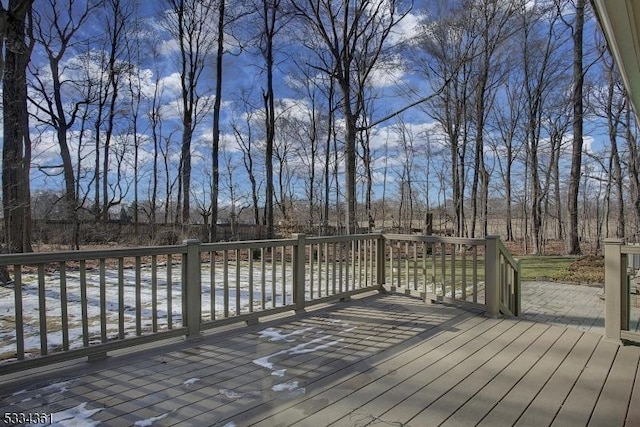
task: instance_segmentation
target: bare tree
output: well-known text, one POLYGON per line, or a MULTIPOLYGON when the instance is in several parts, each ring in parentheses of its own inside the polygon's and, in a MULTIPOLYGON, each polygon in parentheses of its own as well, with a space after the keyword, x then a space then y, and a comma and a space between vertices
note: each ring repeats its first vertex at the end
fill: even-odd
MULTIPOLYGON (((82 96, 75 100, 65 98, 65 87, 77 84, 63 76, 66 56, 78 41, 75 37, 80 35, 80 30, 89 20, 92 13, 98 8, 99 4, 84 3, 79 5, 75 0, 69 0, 62 2, 47 0, 34 12, 34 35, 39 47, 43 49, 48 61, 48 70, 45 71, 36 65, 32 66, 31 70, 34 94, 32 104, 37 110, 35 117, 42 123, 54 129, 60 152, 65 186, 67 219, 75 224, 77 220, 76 210, 78 205, 75 183, 74 167, 72 162, 68 132, 74 126, 82 107, 88 100, 82 96)), ((76 225, 72 245, 78 247, 77 225, 76 225)))
MULTIPOLYGON (((0 53, 2 57, 0 68, 3 81, 3 142, 2 185, 5 243, 8 252, 31 252, 31 217, 29 176, 31 157, 31 142, 29 136, 29 119, 27 109, 27 86, 26 81, 27 67, 33 46, 30 31, 33 0, 9 0, 8 4, 0 3, 0 53)), ((4 270, 1 279, 7 282, 8 276, 4 270)))
POLYGON ((615 192, 616 199, 614 208, 616 216, 615 236, 621 238, 625 236, 626 229, 625 212, 625 181, 623 173, 623 166, 624 146, 620 154, 619 141, 623 136, 624 132, 623 125, 625 120, 624 116, 628 100, 622 81, 611 55, 607 48, 603 38, 598 41, 598 47, 603 53, 602 59, 600 63, 602 76, 607 85, 599 90, 594 90, 591 105, 595 115, 606 122, 610 148, 608 152, 592 153, 593 160, 598 164, 607 177, 604 201, 603 225, 605 237, 609 237, 609 223, 610 217, 612 192, 615 192))
MULTIPOLYGON (((117 0, 105 0, 107 16, 106 35, 106 52, 104 68, 106 72, 105 93, 104 101, 105 125, 103 145, 102 168, 102 219, 106 221, 109 217, 109 211, 111 207, 119 205, 122 201, 123 197, 122 193, 112 193, 108 190, 114 186, 119 187, 120 183, 111 183, 109 173, 111 162, 111 146, 119 116, 123 109, 119 104, 121 96, 121 91, 125 88, 123 82, 124 78, 131 82, 131 64, 124 55, 128 54, 126 39, 129 24, 133 17, 133 11, 130 4, 117 0)), ((134 111, 127 111, 128 115, 134 111)), ((120 174, 119 168, 116 174, 120 174)), ((115 159, 117 164, 119 159, 115 159)))
POLYGON ((471 197, 472 210, 471 217, 471 237, 475 237, 476 221, 480 216, 482 234, 487 235, 488 198, 489 194, 489 180, 490 174, 485 165, 484 147, 485 143, 485 128, 488 115, 495 97, 497 88, 503 79, 504 73, 505 52, 502 48, 504 43, 514 32, 514 21, 512 17, 516 9, 513 3, 506 4, 501 1, 491 0, 484 0, 480 2, 472 2, 469 8, 470 14, 468 21, 471 25, 469 37, 476 40, 477 45, 473 48, 478 53, 473 55, 472 62, 474 81, 473 99, 474 103, 472 116, 475 123, 475 151, 471 197), (481 205, 478 210, 478 199, 481 205))
POLYGON ((573 118, 572 129, 573 133, 571 170, 568 187, 568 215, 569 221, 567 245, 567 254, 581 254, 580 237, 578 226, 578 200, 580 184, 583 142, 583 115, 584 111, 583 102, 584 69, 583 60, 583 38, 585 15, 585 0, 575 0, 575 20, 571 26, 573 43, 573 83, 572 92, 573 118))
POLYGON ((233 118, 231 126, 233 130, 235 139, 238 146, 242 153, 243 164, 250 183, 252 206, 254 225, 260 224, 260 204, 259 200, 260 184, 257 179, 256 166, 256 161, 257 143, 253 135, 253 122, 255 121, 254 114, 251 110, 248 100, 244 99, 243 105, 246 110, 242 115, 244 118, 244 124, 238 123, 239 119, 233 118))
POLYGON ((212 220, 209 235, 209 240, 214 243, 216 240, 218 209, 219 177, 219 161, 220 129, 220 116, 222 96, 223 68, 224 42, 225 18, 225 0, 218 0, 218 15, 217 32, 216 55, 216 72, 215 70, 216 81, 215 98, 213 108, 213 130, 212 153, 211 152, 212 164, 211 193, 211 210, 212 220))
POLYGON ((470 101, 472 89, 471 81, 472 69, 469 62, 473 49, 473 40, 462 36, 467 22, 464 15, 453 9, 436 20, 429 22, 426 29, 420 39, 420 46, 426 54, 426 58, 419 58, 418 66, 422 65, 429 78, 429 82, 435 87, 442 88, 428 104, 428 113, 441 125, 446 138, 445 144, 449 147, 449 162, 451 197, 453 213, 454 231, 455 236, 463 236, 468 231, 466 226, 465 193, 467 182, 467 159, 469 147, 470 123, 469 117, 471 106, 470 101))
POLYGON ((259 37, 259 49, 264 61, 264 68, 266 76, 265 86, 262 91, 264 114, 265 142, 265 197, 264 218, 267 228, 267 238, 273 238, 275 234, 274 227, 274 175, 273 171, 274 157, 274 147, 276 135, 276 123, 274 77, 274 72, 276 49, 275 43, 276 37, 285 24, 286 16, 283 10, 281 0, 261 0, 254 6, 258 15, 260 32, 259 37))
POLYGON ((165 27, 176 41, 179 47, 179 58, 181 93, 180 99, 182 126, 180 177, 180 193, 182 197, 180 219, 185 224, 189 222, 190 211, 191 157, 191 145, 195 129, 209 111, 210 99, 203 95, 200 82, 206 68, 208 55, 212 52, 216 43, 216 32, 213 26, 216 9, 211 1, 189 0, 163 0, 170 9, 165 16, 165 27))
POLYGON ((400 199, 398 209, 398 225, 410 231, 413 225, 414 213, 414 187, 413 183, 414 167, 416 156, 415 141, 415 137, 412 132, 400 115, 394 130, 399 138, 399 152, 397 153, 400 160, 401 169, 398 173, 399 177, 399 195, 400 199))
POLYGON ((531 214, 534 249, 536 253, 543 253, 543 202, 547 192, 541 188, 540 144, 542 139, 542 122, 543 112, 551 108, 549 101, 550 97, 557 96, 562 87, 558 79, 562 62, 557 56, 558 50, 562 40, 557 37, 555 25, 559 18, 559 14, 553 13, 549 22, 545 22, 546 31, 541 31, 537 26, 540 21, 540 17, 550 12, 549 10, 533 8, 527 11, 524 5, 520 14, 523 20, 523 51, 522 70, 525 99, 524 103, 525 107, 524 123, 528 168, 530 173, 531 199, 531 214), (554 93, 554 88, 559 88, 554 93))
POLYGON ((347 2, 335 2, 331 0, 308 0, 293 5, 299 16, 305 23, 309 31, 304 43, 316 53, 319 60, 316 67, 335 79, 342 93, 341 108, 345 126, 345 158, 346 218, 347 234, 356 230, 356 180, 357 134, 365 103, 365 88, 369 83, 373 71, 384 53, 390 33, 411 9, 400 0, 359 0, 347 2))

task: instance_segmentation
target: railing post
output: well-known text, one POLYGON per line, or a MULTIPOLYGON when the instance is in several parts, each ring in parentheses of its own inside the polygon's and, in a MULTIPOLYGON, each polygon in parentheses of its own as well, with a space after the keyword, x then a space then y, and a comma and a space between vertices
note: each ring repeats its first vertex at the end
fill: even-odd
POLYGON ((380 291, 384 291, 384 286, 386 282, 386 256, 385 251, 386 247, 386 242, 383 234, 380 231, 379 236, 376 240, 376 274, 377 284, 380 291))
POLYGON ((514 291, 515 305, 514 310, 515 308, 514 315, 520 318, 521 312, 521 260, 518 259, 517 262, 516 269, 514 272, 514 291))
POLYGON ((622 247, 625 241, 621 239, 605 239, 604 243, 605 249, 605 338, 610 341, 621 344, 621 333, 623 318, 626 318, 626 306, 622 308, 623 296, 623 292, 627 294, 627 262, 626 255, 622 253, 622 247))
POLYGON ((297 238, 297 243, 294 248, 293 257, 293 270, 294 284, 293 295, 296 312, 303 312, 306 304, 305 297, 305 264, 306 236, 303 232, 297 234, 293 234, 293 238, 297 238))
POLYGON ((500 311, 500 285, 499 281, 500 273, 500 263, 499 242, 500 236, 496 235, 486 236, 485 259, 485 305, 487 314, 492 317, 499 317, 500 311))
POLYGON ((186 321, 187 331, 187 339, 200 338, 201 312, 201 271, 200 248, 200 241, 196 239, 189 239, 184 242, 187 250, 182 263, 183 272, 182 276, 183 322, 186 321))

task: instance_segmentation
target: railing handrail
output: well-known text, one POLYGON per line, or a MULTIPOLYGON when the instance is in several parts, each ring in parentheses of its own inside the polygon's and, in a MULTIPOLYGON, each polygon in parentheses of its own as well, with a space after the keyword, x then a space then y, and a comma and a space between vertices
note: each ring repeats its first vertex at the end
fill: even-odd
POLYGON ((447 244, 470 245, 474 246, 483 245, 487 242, 485 238, 468 238, 444 236, 424 235, 411 235, 395 234, 383 233, 382 235, 385 239, 389 240, 418 241, 430 243, 443 243, 447 244))
POLYGON ((499 242, 499 247, 501 255, 504 257, 505 261, 507 261, 514 269, 519 268, 519 266, 520 262, 514 258, 508 249, 500 239, 499 242))
POLYGON ((625 244, 621 246, 621 251, 623 254, 627 254, 632 255, 640 254, 640 245, 634 244, 625 243, 625 244))
POLYGON ((309 242, 316 243, 339 243, 356 241, 361 240, 375 240, 380 238, 384 235, 380 233, 371 233, 367 234, 356 234, 350 235, 328 236, 306 236, 305 240, 309 243, 309 242))
POLYGON ((90 260, 104 258, 113 258, 143 256, 159 255, 178 254, 186 251, 186 244, 180 245, 136 247, 93 250, 66 251, 58 252, 40 252, 5 254, 0 254, 0 265, 11 265, 15 264, 24 265, 29 265, 45 263, 52 263, 70 261, 90 260))
POLYGON ((216 251, 250 249, 256 249, 290 245, 297 246, 297 239, 289 238, 284 238, 280 239, 258 240, 225 242, 207 243, 200 243, 201 252, 216 251))

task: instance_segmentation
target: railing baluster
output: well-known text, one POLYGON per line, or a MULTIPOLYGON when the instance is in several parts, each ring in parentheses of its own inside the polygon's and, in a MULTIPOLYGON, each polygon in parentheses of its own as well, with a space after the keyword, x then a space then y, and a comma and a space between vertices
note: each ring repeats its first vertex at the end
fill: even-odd
POLYGON ((172 312, 173 306, 172 302, 173 298, 172 285, 173 287, 172 268, 172 254, 167 255, 166 274, 167 278, 166 282, 167 298, 166 306, 167 314, 167 324, 169 330, 173 329, 173 314, 172 312))
POLYGON ((361 249, 359 253, 361 256, 361 275, 360 282, 358 288, 367 287, 369 282, 368 277, 369 270, 368 257, 369 245, 370 239, 366 239, 360 243, 361 249))
POLYGON ((66 271, 66 264, 63 262, 59 262, 58 266, 59 270, 60 280, 60 301, 61 315, 62 335, 62 339, 63 351, 69 350, 69 329, 68 306, 67 288, 66 271))
POLYGON ((330 282, 329 278, 330 273, 329 264, 329 249, 328 251, 329 246, 327 242, 324 244, 325 266, 325 295, 329 296, 329 290, 330 282))
POLYGON ((458 245, 452 243, 451 248, 451 298, 455 299, 456 297, 456 256, 458 245))
MULTIPOLYGON (((395 286, 394 275, 394 271, 395 265, 394 267, 393 262, 395 255, 395 246, 393 241, 389 241, 389 284, 393 287, 395 286)), ((386 256, 385 258, 385 263, 386 261, 386 256)))
MULTIPOLYGON (((135 307, 136 317, 135 321, 136 325, 136 336, 142 336, 142 291, 141 268, 141 257, 136 255, 135 260, 135 307)), ((183 267, 184 270, 184 264, 183 267)))
POLYGON ((286 258, 286 246, 282 246, 281 249, 281 260, 282 264, 281 267, 282 281, 281 285, 282 301, 282 306, 286 306, 287 304, 287 300, 286 295, 287 297, 286 286, 286 265, 287 267, 286 258))
POLYGON ((106 272, 106 261, 103 257, 99 261, 99 298, 100 320, 100 328, 101 342, 103 343, 107 342, 107 326, 106 303, 106 280, 105 276, 106 272))
POLYGON ((210 251, 210 296, 210 317, 212 321, 216 319, 216 279, 215 275, 216 267, 215 269, 216 263, 216 251, 210 251))
POLYGON ((84 348, 89 346, 88 312, 87 291, 86 270, 86 261, 81 259, 79 264, 80 274, 80 284, 81 304, 82 322, 83 344, 84 348))
POLYGON ((441 276, 442 296, 446 296, 446 245, 443 241, 440 246, 441 248, 441 276))
POLYGON ((314 249, 315 245, 311 244, 307 247, 309 247, 309 264, 308 262, 309 268, 309 296, 310 300, 314 300, 314 249))
POLYGON ((249 305, 248 309, 250 313, 254 312, 253 304, 254 298, 254 286, 253 255, 253 249, 247 249, 248 259, 248 269, 249 267, 248 276, 248 286, 249 298, 248 305, 249 305))
MULTIPOLYGON (((338 292, 340 293, 344 292, 344 290, 342 286, 343 284, 343 279, 342 281, 343 274, 342 269, 344 262, 343 264, 344 254, 344 248, 342 244, 338 244, 338 292)), ((349 272, 349 267, 348 267, 344 270, 347 270, 347 275, 349 272)), ((335 288, 333 291, 334 295, 336 293, 335 288)), ((334 247, 334 252, 335 250, 335 245, 334 247)))
POLYGON ((437 294, 437 285, 436 274, 437 270, 436 263, 436 246, 434 242, 430 243, 431 253, 431 274, 432 292, 433 294, 437 294))
POLYGON ((410 290, 411 277, 410 270, 410 242, 406 241, 404 246, 405 248, 405 288, 407 291, 410 290))
MULTIPOLYGON (((336 260, 338 257, 336 253, 336 243, 334 242, 332 246, 332 281, 331 283, 332 295, 336 295, 336 274, 337 276, 336 260)), ((342 260, 340 260, 340 268, 342 268, 342 260)), ((347 277, 348 275, 348 263, 346 267, 347 269, 347 277)), ((342 273, 342 270, 339 272, 342 273)))
POLYGON ((322 263, 323 265, 323 255, 322 244, 318 242, 317 248, 318 246, 318 260, 317 264, 318 270, 318 297, 321 298, 323 294, 322 290, 323 274, 322 263))
POLYGON ((401 264, 402 258, 402 246, 401 242, 397 241, 396 243, 398 248, 398 252, 396 265, 397 273, 397 279, 396 288, 400 289, 402 285, 402 268, 401 264))
POLYGON ((421 275, 423 282, 423 287, 426 298, 427 290, 427 267, 428 243, 424 241, 422 243, 422 268, 421 275))
POLYGON ((45 274, 44 264, 40 263, 38 266, 38 304, 40 328, 39 327, 40 337, 40 351, 41 355, 47 355, 48 351, 47 328, 46 303, 45 274))
POLYGON ((472 272, 473 298, 473 302, 476 303, 478 302, 478 250, 477 252, 478 246, 473 246, 473 257, 472 261, 473 265, 472 272))
MULTIPOLYGON (((351 247, 351 267, 352 273, 351 288, 355 288, 357 276, 357 264, 359 261, 359 241, 353 240, 347 248, 351 247)), ((347 291, 349 288, 349 284, 347 284, 347 291)))
POLYGON ((272 256, 271 257, 271 296, 272 308, 275 308, 276 306, 277 295, 276 286, 277 256, 277 247, 273 246, 271 249, 272 256))
POLYGON ((228 271, 228 250, 223 250, 223 261, 222 259, 223 265, 223 317, 228 319, 230 310, 229 303, 229 294, 228 271))
POLYGON ((235 264, 236 262, 235 271, 235 288, 236 306, 236 310, 235 314, 240 316, 241 308, 241 301, 240 278, 240 250, 236 248, 235 253, 235 264))
POLYGON ((417 269, 418 263, 417 248, 417 244, 415 241, 412 245, 413 251, 413 278, 414 290, 417 291, 418 289, 418 278, 417 269))
POLYGON ((366 266, 365 287, 369 287, 375 283, 374 278, 374 266, 373 262, 374 258, 373 247, 374 249, 373 240, 367 240, 365 266, 366 266))
POLYGON ((462 246, 462 258, 461 277, 462 275, 461 282, 461 287, 462 299, 466 301, 467 299, 467 254, 466 247, 462 246))
POLYGON ((262 247, 261 250, 261 309, 264 310, 266 309, 266 260, 265 262, 266 254, 266 248, 262 247))
POLYGON ((124 258, 120 257, 118 260, 118 326, 118 336, 120 340, 125 338, 125 313, 124 280, 124 258))
POLYGON ((23 282, 22 281, 22 265, 15 264, 14 267, 14 296, 15 310, 16 332, 16 351, 18 360, 24 360, 25 356, 24 339, 24 325, 23 312, 22 289, 23 282))
POLYGON ((157 256, 152 254, 151 265, 151 278, 152 314, 152 330, 154 333, 158 331, 158 306, 157 283, 157 256))

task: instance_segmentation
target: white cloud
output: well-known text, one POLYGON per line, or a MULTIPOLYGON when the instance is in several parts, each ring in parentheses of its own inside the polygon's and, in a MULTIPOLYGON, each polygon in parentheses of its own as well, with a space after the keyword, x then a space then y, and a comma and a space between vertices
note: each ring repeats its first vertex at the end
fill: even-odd
POLYGON ((174 39, 169 39, 167 40, 162 40, 159 44, 158 49, 158 53, 163 56, 170 56, 175 53, 181 51, 178 42, 174 39))
POLYGON ((384 66, 374 69, 370 77, 370 84, 374 87, 378 88, 389 87, 397 85, 399 81, 401 81, 405 74, 401 67, 396 67, 388 64, 384 66))
POLYGON ((390 43, 395 44, 406 42, 415 38, 420 34, 420 25, 425 21, 426 15, 409 13, 395 26, 390 34, 388 39, 390 43))
POLYGON ((158 83, 162 89, 163 95, 171 98, 179 96, 181 92, 181 78, 180 73, 176 72, 167 76, 161 77, 158 83))

